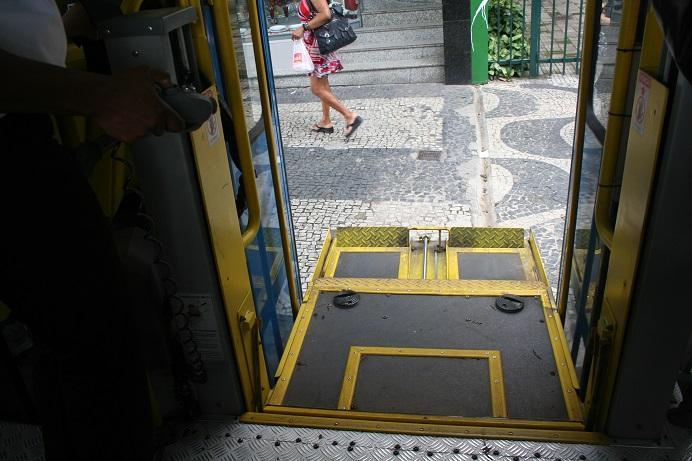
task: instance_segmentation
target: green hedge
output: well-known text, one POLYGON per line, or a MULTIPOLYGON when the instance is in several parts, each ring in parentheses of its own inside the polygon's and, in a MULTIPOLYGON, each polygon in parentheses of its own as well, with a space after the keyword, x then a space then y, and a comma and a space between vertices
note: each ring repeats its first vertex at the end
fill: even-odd
POLYGON ((511 61, 529 58, 530 45, 524 34, 529 32, 529 28, 525 26, 524 9, 523 5, 516 4, 513 0, 490 0, 488 11, 488 33, 489 37, 488 66, 489 79, 509 79, 515 76, 520 76, 528 71, 528 63, 501 64, 502 61, 509 61, 511 49, 511 61))

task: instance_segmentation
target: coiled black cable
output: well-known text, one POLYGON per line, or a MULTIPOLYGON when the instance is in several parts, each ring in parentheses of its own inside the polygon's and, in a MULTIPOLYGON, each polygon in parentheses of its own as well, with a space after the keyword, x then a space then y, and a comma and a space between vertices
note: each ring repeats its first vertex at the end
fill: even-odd
POLYGON ((171 353, 173 360, 173 374, 175 395, 181 406, 191 412, 197 408, 195 393, 189 381, 200 384, 207 382, 208 377, 203 359, 198 349, 193 332, 190 327, 190 319, 184 302, 178 295, 178 284, 173 276, 171 264, 163 258, 164 244, 154 236, 155 230, 155 223, 152 217, 144 212, 144 197, 139 189, 131 185, 134 175, 134 165, 127 159, 116 155, 119 146, 117 144, 110 152, 111 159, 124 165, 127 170, 124 187, 125 194, 131 194, 138 198, 136 217, 138 226, 145 231, 144 239, 152 244, 156 250, 154 262, 161 271, 164 290, 163 316, 169 323, 171 353))

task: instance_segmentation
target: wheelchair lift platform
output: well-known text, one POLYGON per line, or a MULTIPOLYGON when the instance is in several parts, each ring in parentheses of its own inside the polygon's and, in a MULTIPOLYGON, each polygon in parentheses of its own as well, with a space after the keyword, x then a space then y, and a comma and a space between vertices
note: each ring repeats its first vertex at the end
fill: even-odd
POLYGON ((522 229, 498 228, 437 228, 411 229, 402 227, 366 228, 339 228, 327 238, 276 375, 276 384, 262 410, 270 415, 286 415, 388 422, 567 431, 585 430, 577 378, 534 237, 522 229))

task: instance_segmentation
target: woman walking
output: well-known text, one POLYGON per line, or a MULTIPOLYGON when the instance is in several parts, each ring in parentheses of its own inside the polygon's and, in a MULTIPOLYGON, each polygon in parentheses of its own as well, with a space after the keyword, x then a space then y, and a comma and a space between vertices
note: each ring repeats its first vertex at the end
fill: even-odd
POLYGON ((347 108, 334 94, 331 89, 328 78, 330 74, 335 73, 343 69, 342 63, 336 54, 332 52, 321 56, 313 30, 327 23, 331 18, 331 11, 326 0, 301 0, 299 8, 299 16, 303 26, 293 31, 292 40, 303 40, 314 64, 314 70, 309 74, 312 93, 321 99, 322 107, 322 119, 311 127, 313 131, 324 133, 334 133, 334 128, 330 116, 330 109, 333 108, 344 117, 346 129, 344 134, 348 139, 363 122, 362 117, 347 108))

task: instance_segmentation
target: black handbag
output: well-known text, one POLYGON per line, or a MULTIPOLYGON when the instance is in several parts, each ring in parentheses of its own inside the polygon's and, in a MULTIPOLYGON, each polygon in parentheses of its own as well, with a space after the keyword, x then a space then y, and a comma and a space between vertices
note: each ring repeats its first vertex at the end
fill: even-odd
MULTIPOLYGON (((355 41, 357 37, 350 24, 341 4, 335 3, 330 4, 331 14, 331 18, 329 22, 313 30, 316 38, 320 53, 323 55, 333 52, 355 41)), ((306 0, 314 17, 317 12, 311 0, 306 0)))

